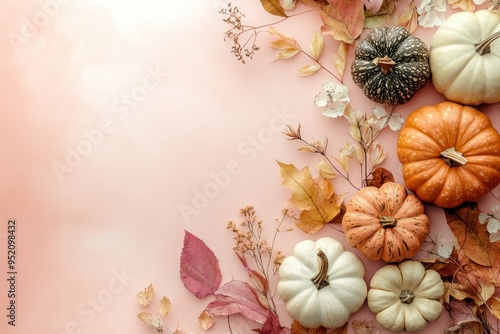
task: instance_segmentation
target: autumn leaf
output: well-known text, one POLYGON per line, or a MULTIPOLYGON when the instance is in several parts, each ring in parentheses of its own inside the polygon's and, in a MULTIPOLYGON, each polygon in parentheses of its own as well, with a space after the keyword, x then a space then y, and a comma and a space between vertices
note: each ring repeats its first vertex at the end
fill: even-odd
POLYGON ((307 76, 311 75, 315 73, 322 68, 318 65, 313 65, 309 64, 302 67, 298 70, 299 75, 302 76, 307 76))
POLYGON ((233 280, 221 286, 215 293, 216 300, 208 304, 205 310, 212 315, 221 315, 226 316, 236 314, 241 314, 246 318, 261 324, 263 324, 267 321, 268 315, 268 309, 262 306, 258 299, 257 294, 251 286, 246 282, 235 280, 233 280))
POLYGON ((396 2, 392 0, 384 0, 381 5, 378 11, 373 11, 367 8, 365 15, 364 27, 371 29, 388 25, 394 25, 396 19, 397 21, 396 8, 396 2))
POLYGON ((147 306, 154 297, 154 289, 152 285, 153 284, 149 284, 147 288, 137 294, 138 303, 144 306, 147 306))
POLYGON ((395 180, 393 175, 390 171, 386 169, 381 167, 376 167, 372 173, 372 179, 367 180, 367 185, 370 186, 374 186, 378 188, 379 188, 385 183, 390 182, 394 182, 394 179, 395 180))
POLYGON ((281 4, 280 0, 261 0, 261 3, 264 9, 271 14, 277 16, 283 17, 287 17, 287 16, 281 4))
POLYGON ((200 239, 189 232, 185 231, 184 243, 181 255, 180 268, 180 276, 184 285, 188 290, 196 295, 196 297, 201 298, 214 293, 219 287, 222 277, 219 265, 219 261, 211 249, 200 239))
POLYGON ((407 29, 411 34, 415 31, 418 26, 418 16, 417 9, 413 0, 411 0, 405 4, 403 3, 400 7, 400 3, 398 1, 397 8, 397 13, 401 13, 398 20, 397 24, 407 29))
POLYGON ((321 30, 323 33, 331 35, 336 40, 343 41, 348 44, 352 44, 356 38, 358 38, 363 29, 364 17, 364 11, 363 0, 332 0, 326 1, 304 0, 299 0, 305 5, 318 11, 323 23, 321 30))
POLYGON ((492 314, 498 319, 500 319, 500 291, 498 297, 495 296, 490 299, 489 304, 489 309, 490 309, 492 314))
POLYGON ((313 329, 307 328, 301 325, 298 321, 294 320, 291 326, 291 330, 292 334, 326 334, 328 333, 326 328, 324 327, 315 328, 313 329))
POLYGON ((310 45, 311 55, 314 60, 319 60, 323 51, 324 47, 324 39, 320 32, 316 32, 313 37, 313 39, 310 45))
POLYGON ((267 295, 267 294, 269 290, 269 286, 268 282, 264 276, 257 271, 253 269, 250 268, 245 258, 240 255, 237 252, 236 254, 243 266, 247 271, 252 279, 257 281, 261 287, 261 292, 262 290, 263 295, 267 295))
POLYGON ((278 162, 283 180, 282 184, 287 187, 292 191, 292 195, 289 201, 301 211, 300 217, 296 222, 297 226, 302 230, 308 233, 314 233, 321 229, 324 225, 332 221, 335 217, 339 213, 343 198, 335 194, 333 185, 330 180, 325 178, 320 174, 317 179, 313 179, 308 165, 299 171, 294 165, 278 162))
POLYGON ((338 54, 333 54, 333 59, 334 65, 341 78, 342 78, 344 74, 347 56, 348 44, 342 41, 341 41, 338 48, 338 54))
POLYGON ((326 179, 331 179, 337 176, 331 164, 323 157, 322 158, 318 164, 316 164, 316 166, 320 173, 320 175, 326 179))
POLYGON ((212 319, 212 315, 205 310, 199 315, 198 320, 198 321, 200 325, 203 330, 207 330, 212 327, 213 323, 214 325, 214 320, 212 319))
POLYGON ((470 203, 468 202, 456 208, 444 210, 447 221, 457 240, 458 244, 465 253, 470 259, 478 264, 485 266, 491 266, 500 260, 500 243, 491 243, 488 231, 485 225, 480 224, 479 219, 481 212, 478 208, 477 203, 470 203))
POLYGON ((352 323, 352 329, 354 333, 355 334, 372 334, 375 326, 375 324, 373 320, 368 321, 364 320, 363 321, 357 320, 353 320, 352 323))
POLYGON ((279 318, 274 312, 270 311, 268 317, 266 321, 261 328, 257 329, 253 329, 254 332, 261 334, 290 334, 292 333, 290 329, 285 327, 280 326, 279 318))
POLYGON ((149 313, 145 312, 142 312, 138 314, 138 318, 144 323, 148 326, 154 328, 157 332, 161 332, 163 329, 163 324, 161 319, 159 316, 155 316, 149 313))
POLYGON ((473 1, 474 0, 448 0, 448 2, 451 6, 452 9, 460 9, 463 11, 475 12, 475 5, 473 1))
POLYGON ((159 306, 158 313, 161 317, 165 318, 169 312, 171 308, 171 301, 166 297, 162 297, 159 302, 159 306))

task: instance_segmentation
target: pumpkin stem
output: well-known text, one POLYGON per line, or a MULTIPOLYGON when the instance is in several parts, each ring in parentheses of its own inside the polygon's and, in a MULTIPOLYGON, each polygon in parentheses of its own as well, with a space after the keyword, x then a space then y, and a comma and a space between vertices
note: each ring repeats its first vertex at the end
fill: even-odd
POLYGON ((329 265, 327 256, 326 256, 322 250, 319 250, 317 254, 317 255, 319 259, 319 270, 318 272, 311 280, 314 284, 318 290, 320 290, 330 284, 328 280, 328 276, 327 274, 329 265))
POLYGON ((410 304, 412 303, 415 297, 413 291, 409 290, 402 290, 399 297, 401 302, 403 303, 410 304))
POLYGON ((476 52, 478 52, 481 56, 483 55, 491 52, 490 48, 490 44, 498 38, 500 37, 500 31, 498 31, 485 39, 482 41, 478 43, 474 44, 476 52))
POLYGON ((373 60, 373 63, 376 65, 381 67, 381 71, 385 74, 387 74, 389 72, 393 72, 393 68, 396 63, 387 55, 382 58, 378 57, 373 60))
POLYGON ((467 163, 467 159, 465 158, 461 152, 457 151, 455 147, 451 147, 440 153, 441 158, 451 167, 458 166, 463 166, 467 163))
POLYGON ((383 216, 379 221, 383 228, 389 228, 394 227, 397 225, 397 221, 395 218, 388 216, 383 216))

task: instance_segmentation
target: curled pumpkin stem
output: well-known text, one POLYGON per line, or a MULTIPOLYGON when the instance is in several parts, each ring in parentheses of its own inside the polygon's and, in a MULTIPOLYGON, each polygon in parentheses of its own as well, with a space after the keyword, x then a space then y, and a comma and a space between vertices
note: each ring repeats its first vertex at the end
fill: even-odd
POLYGON ((455 147, 452 147, 447 149, 440 153, 441 158, 451 167, 458 166, 463 166, 467 163, 467 159, 465 158, 461 152, 457 151, 455 147))
POLYGON ((397 219, 394 218, 389 216, 383 216, 379 221, 383 228, 388 228, 395 227, 397 224, 397 219))
POLYGON ((327 257, 322 250, 319 250, 317 254, 317 255, 319 259, 319 270, 318 272, 311 280, 314 284, 318 290, 320 290, 330 284, 328 280, 328 273, 327 275, 329 264, 328 259, 327 257))
POLYGON ((399 297, 401 302, 403 303, 410 304, 412 303, 415 297, 413 291, 409 290, 402 290, 399 297))
POLYGON ((498 38, 500 38, 500 31, 498 31, 485 39, 482 41, 478 43, 474 44, 476 52, 478 52, 481 56, 485 54, 490 53, 491 51, 490 44, 498 38))
POLYGON ((382 58, 378 57, 373 60, 373 63, 378 66, 381 67, 381 71, 385 74, 387 74, 389 72, 393 72, 393 68, 396 63, 387 55, 382 58))

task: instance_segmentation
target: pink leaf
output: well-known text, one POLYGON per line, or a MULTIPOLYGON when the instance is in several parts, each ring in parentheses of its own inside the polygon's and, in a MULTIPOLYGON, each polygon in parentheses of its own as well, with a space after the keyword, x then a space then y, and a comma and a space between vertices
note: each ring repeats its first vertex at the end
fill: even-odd
POLYGON ((184 285, 188 290, 196 295, 196 297, 201 298, 214 293, 219 287, 222 277, 219 265, 219 261, 211 249, 200 239, 189 232, 185 230, 184 244, 181 255, 180 264, 180 277, 184 285))
POLYGON ((291 329, 284 327, 280 326, 279 318, 276 314, 271 311, 269 311, 268 318, 261 328, 259 329, 253 329, 254 332, 261 334, 292 334, 291 329))
POLYGON ((268 295, 267 294, 269 290, 269 286, 267 281, 265 277, 255 270, 251 269, 248 264, 245 258, 240 255, 237 252, 236 254, 244 267, 252 277, 256 278, 260 283, 262 286, 262 291, 264 295, 268 295))
POLYGON ((259 302, 257 298, 257 294, 248 283, 241 281, 233 280, 220 287, 220 289, 215 292, 216 300, 210 303, 206 308, 207 312, 213 315, 221 315, 225 316, 240 313, 246 318, 261 324, 264 324, 267 320, 269 310, 263 307, 259 302))
POLYGON ((383 0, 364 0, 363 3, 365 7, 365 9, 369 11, 373 14, 378 12, 381 8, 382 6, 383 0))

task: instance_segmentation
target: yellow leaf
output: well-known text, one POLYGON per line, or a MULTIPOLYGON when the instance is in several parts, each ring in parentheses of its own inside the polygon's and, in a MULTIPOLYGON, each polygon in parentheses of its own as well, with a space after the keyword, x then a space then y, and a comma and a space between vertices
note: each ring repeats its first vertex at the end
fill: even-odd
POLYGON ((166 297, 163 297, 159 302, 159 308, 158 312, 161 317, 166 317, 166 316, 169 312, 171 308, 171 304, 170 300, 166 297))
POLYGON ((318 32, 316 32, 313 37, 313 39, 310 45, 311 53, 311 57, 312 55, 313 59, 318 60, 320 57, 323 51, 324 45, 324 40, 322 35, 318 32))
POLYGON ((342 41, 339 43, 338 54, 339 55, 333 54, 333 60, 335 67, 337 71, 340 75, 340 77, 343 77, 345 69, 345 67, 347 56, 347 52, 348 44, 342 41))
POLYGON ((278 53, 277 59, 288 59, 296 55, 299 51, 299 49, 295 48, 286 48, 288 49, 284 49, 278 53))
POLYGON ((292 192, 292 196, 289 200, 291 204, 295 205, 298 209, 302 211, 299 218, 296 223, 299 228, 308 233, 314 233, 320 230, 326 224, 333 220, 340 210, 343 198, 335 194, 333 184, 327 179, 320 175, 317 179, 313 179, 308 165, 299 171, 294 165, 278 162, 283 180, 282 184, 289 188, 292 192))
POLYGON ((296 46, 294 41, 289 39, 279 39, 270 43, 271 47, 281 50, 289 48, 294 48, 298 50, 298 49, 296 46))
POLYGON ((147 306, 149 303, 154 297, 154 290, 152 284, 148 284, 150 285, 145 289, 137 294, 137 298, 140 305, 147 306))
POLYGON ((327 179, 330 179, 336 177, 337 175, 334 171, 334 170, 331 164, 323 157, 319 163, 315 166, 317 167, 319 171, 321 176, 327 179))
POLYGON ((280 0, 261 0, 261 3, 265 10, 271 14, 275 15, 276 16, 287 17, 283 8, 280 2, 280 0))
POLYGON ((163 325, 161 319, 152 315, 152 314, 146 312, 142 312, 138 314, 138 318, 144 323, 149 326, 154 328, 157 332, 161 332, 163 329, 163 325))
POLYGON ((214 325, 214 320, 212 319, 212 315, 205 310, 199 315, 198 319, 199 323, 203 330, 207 330, 212 327, 213 323, 214 325))
POLYGON ((321 67, 318 65, 306 65, 299 69, 299 75, 302 76, 307 76, 316 73, 321 67))
POLYGON ((464 11, 474 12, 475 10, 475 5, 473 1, 474 0, 448 0, 448 2, 451 6, 452 9, 458 9, 458 8, 464 11))
POLYGON ((490 309, 492 314, 498 319, 500 319, 500 296, 498 297, 495 296, 490 299, 490 309))

